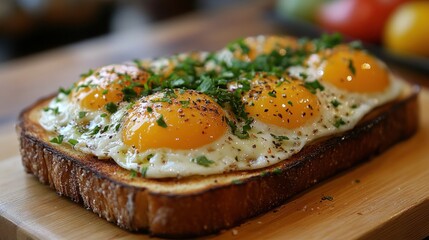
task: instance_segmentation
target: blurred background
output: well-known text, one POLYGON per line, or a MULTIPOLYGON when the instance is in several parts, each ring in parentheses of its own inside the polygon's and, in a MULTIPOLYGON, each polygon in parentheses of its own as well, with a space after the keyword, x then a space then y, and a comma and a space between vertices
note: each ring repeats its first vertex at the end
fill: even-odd
MULTIPOLYGON (((0 62, 6 61, 86 39, 108 34, 147 28, 161 22, 170 21, 180 16, 194 12, 215 12, 219 9, 227 8, 232 5, 249 4, 244 0, 190 0, 182 1, 160 0, 94 0, 90 1, 80 0, 0 0, 0 62)), ((300 35, 317 35, 324 31, 331 32, 341 32, 346 36, 385 48, 390 52, 404 56, 429 57, 429 22, 426 18, 429 14, 429 0, 270 0, 272 6, 271 11, 267 11, 267 15, 273 15, 277 21, 283 24, 288 31, 300 35)))
POLYGON ((136 29, 143 29, 155 24, 166 21, 197 11, 213 11, 233 5, 245 4, 245 0, 236 0, 232 1, 226 0, 190 0, 182 1, 160 0, 147 0, 143 1, 135 0, 46 0, 0 0, 0 62, 18 58, 64 45, 107 34, 113 34, 136 29))

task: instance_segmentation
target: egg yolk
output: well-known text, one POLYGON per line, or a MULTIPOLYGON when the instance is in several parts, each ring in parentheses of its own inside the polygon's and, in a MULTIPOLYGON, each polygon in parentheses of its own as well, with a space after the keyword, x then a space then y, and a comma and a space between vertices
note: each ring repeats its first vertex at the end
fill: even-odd
POLYGON ((225 114, 223 110, 213 99, 206 95, 192 90, 181 91, 175 90, 168 94, 164 93, 155 94, 145 100, 142 99, 134 105, 125 118, 122 134, 122 138, 125 144, 135 147, 137 150, 142 151, 149 149, 163 148, 176 149, 192 149, 200 147, 210 143, 214 141, 223 135, 227 129, 227 125, 225 121, 225 114))
POLYGON ((124 100, 125 95, 131 97, 139 95, 143 88, 142 86, 146 83, 149 74, 141 71, 134 67, 130 66, 124 66, 110 66, 99 69, 98 71, 87 77, 82 79, 75 84, 75 87, 70 96, 72 101, 78 102, 82 107, 88 110, 96 110, 105 109, 106 104, 110 103, 114 103, 116 104, 124 100), (132 71, 129 73, 126 71, 128 70, 132 71))
POLYGON ((301 82, 286 78, 279 79, 278 77, 270 76, 265 76, 252 81, 251 90, 244 95, 243 100, 246 103, 245 108, 249 115, 265 123, 270 124, 289 129, 294 129, 315 121, 320 114, 319 107, 319 102, 317 96, 304 87, 301 82))
POLYGON ((247 53, 243 52, 243 45, 240 50, 235 52, 235 57, 242 60, 247 60, 251 61, 255 59, 258 55, 263 54, 269 54, 273 51, 279 51, 280 55, 285 55, 288 47, 294 49, 298 47, 298 43, 297 40, 291 37, 281 36, 269 36, 265 37, 249 37, 244 40, 244 44, 248 49, 247 53))
POLYGON ((379 63, 376 59, 364 52, 359 50, 351 50, 342 48, 337 51, 333 51, 332 55, 328 56, 326 60, 326 64, 324 68, 324 72, 322 76, 322 80, 330 83, 337 87, 351 92, 366 93, 380 92, 387 88, 389 84, 389 75, 387 69, 379 63))

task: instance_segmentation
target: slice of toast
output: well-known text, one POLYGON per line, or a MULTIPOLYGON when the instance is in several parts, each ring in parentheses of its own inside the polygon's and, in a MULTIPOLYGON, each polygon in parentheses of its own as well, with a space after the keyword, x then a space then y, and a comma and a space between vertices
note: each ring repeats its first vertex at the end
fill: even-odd
POLYGON ((43 183, 55 189, 59 195, 63 195, 82 205, 121 227, 133 231, 147 231, 153 235, 168 237, 188 237, 214 233, 223 229, 235 226, 249 218, 265 212, 284 203, 291 196, 343 170, 366 160, 384 151, 396 143, 413 135, 418 127, 417 87, 408 85, 399 99, 375 109, 365 116, 352 130, 312 142, 290 158, 266 168, 249 171, 241 171, 217 175, 162 179, 146 179, 120 167, 112 160, 100 160, 93 156, 77 152, 67 145, 58 145, 49 142, 51 136, 37 123, 40 110, 46 106, 52 97, 42 99, 22 112, 17 127, 23 164, 26 171, 33 174, 43 183))

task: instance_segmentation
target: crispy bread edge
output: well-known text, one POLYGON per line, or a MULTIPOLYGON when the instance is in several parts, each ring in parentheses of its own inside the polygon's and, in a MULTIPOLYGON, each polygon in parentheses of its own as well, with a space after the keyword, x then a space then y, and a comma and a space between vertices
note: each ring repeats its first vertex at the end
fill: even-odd
POLYGON ((291 196, 341 171, 366 160, 384 151, 393 145, 411 136, 417 131, 419 118, 417 97, 419 89, 413 86, 412 92, 406 97, 379 111, 375 115, 353 129, 342 134, 308 146, 288 160, 288 164, 277 164, 269 169, 277 171, 258 170, 261 174, 252 176, 231 184, 215 186, 189 193, 160 193, 120 181, 97 171, 98 168, 106 168, 119 169, 110 161, 91 161, 91 159, 81 159, 70 153, 54 147, 39 137, 44 131, 38 126, 34 126, 29 119, 30 112, 38 103, 31 106, 21 113, 17 127, 23 164, 26 172, 33 174, 43 183, 56 190, 59 195, 63 195, 93 211, 110 222, 114 222, 120 227, 133 231, 148 231, 153 235, 167 237, 191 237, 218 232, 223 229, 235 226, 247 219, 267 211, 282 204, 291 196))

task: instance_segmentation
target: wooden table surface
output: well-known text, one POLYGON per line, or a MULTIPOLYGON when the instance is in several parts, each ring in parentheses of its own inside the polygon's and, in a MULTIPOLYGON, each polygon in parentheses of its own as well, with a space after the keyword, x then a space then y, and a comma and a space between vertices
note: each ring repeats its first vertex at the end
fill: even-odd
MULTIPOLYGON (((149 238, 143 234, 133 234, 122 230, 66 199, 58 196, 49 188, 37 182, 35 178, 24 173, 20 160, 17 142, 13 127, 20 110, 42 96, 54 92, 61 86, 68 86, 90 68, 140 58, 160 56, 184 51, 199 50, 216 50, 231 40, 250 35, 284 33, 288 30, 275 25, 266 15, 269 4, 259 0, 239 8, 235 7, 214 12, 191 14, 176 20, 156 25, 149 29, 106 36, 17 60, 0 64, 0 239, 64 239, 81 239, 87 237, 103 239, 118 238, 122 239, 149 238)), ((372 161, 357 167, 328 180, 293 198, 286 204, 274 211, 255 218, 240 226, 209 238, 225 239, 243 237, 256 239, 264 237, 279 239, 287 237, 311 239, 364 238, 403 238, 418 239, 429 235, 429 113, 425 112, 429 103, 429 76, 396 66, 390 66, 395 73, 408 80, 421 84, 423 88, 420 98, 421 118, 421 129, 413 138, 396 146, 372 161), (320 201, 323 194, 334 196, 334 201, 320 201)))

